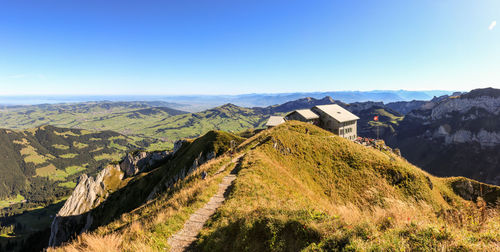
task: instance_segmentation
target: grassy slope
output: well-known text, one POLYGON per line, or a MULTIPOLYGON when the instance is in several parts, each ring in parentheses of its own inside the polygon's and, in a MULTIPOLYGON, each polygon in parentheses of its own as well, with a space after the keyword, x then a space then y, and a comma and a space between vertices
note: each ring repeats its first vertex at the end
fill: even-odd
POLYGON ((165 164, 149 172, 143 173, 129 180, 120 182, 121 184, 114 186, 108 184, 106 188, 112 188, 113 193, 106 199, 106 201, 95 209, 92 214, 94 219, 94 227, 99 224, 112 222, 115 218, 123 213, 128 212, 138 207, 145 202, 150 193, 155 189, 160 193, 164 190, 160 185, 165 183, 165 179, 173 178, 179 174, 185 174, 192 165, 195 159, 199 157, 201 153, 205 154, 213 152, 217 155, 221 155, 229 149, 231 140, 235 140, 237 144, 242 141, 240 137, 225 132, 211 131, 203 136, 182 146, 176 153, 172 159, 165 164))
POLYGON ((472 220, 467 223, 458 223, 455 217, 461 215, 453 211, 460 209, 461 213, 469 213, 469 204, 454 194, 450 186, 450 180, 433 177, 396 156, 361 146, 337 137, 330 138, 327 132, 309 126, 307 134, 304 125, 291 124, 274 130, 271 134, 272 140, 250 152, 237 180, 229 201, 225 203, 203 234, 198 248, 205 251, 236 250, 264 251, 331 250, 341 249, 370 250, 384 250, 417 249, 428 250, 463 247, 476 248, 490 248, 499 245, 500 235, 497 231, 500 223, 497 215, 487 222, 473 212, 466 216, 472 220), (445 216, 449 221, 437 217, 436 213, 449 211, 454 213, 445 216))
MULTIPOLYGON (((344 249, 365 250, 391 250, 490 249, 500 245, 498 210, 481 208, 482 201, 472 203, 464 200, 454 193, 451 186, 455 178, 436 178, 390 153, 385 153, 349 142, 313 126, 299 123, 288 123, 271 130, 265 131, 250 139, 241 146, 241 151, 246 153, 240 172, 228 199, 213 217, 203 231, 197 244, 197 249, 207 251, 287 251, 310 250, 314 251, 344 249)), ((198 172, 188 177, 155 199, 92 233, 80 236, 76 241, 62 248, 67 251, 106 248, 110 250, 161 250, 167 246, 166 239, 180 229, 191 213, 206 203, 225 174, 212 175, 222 165, 228 162, 229 157, 222 157, 201 167, 198 172), (199 178, 200 171, 207 171, 211 175, 205 181, 199 178)), ((498 192, 499 187, 491 187, 498 192)))
POLYGON ((144 115, 155 115, 159 114, 168 116, 181 114, 186 112, 173 109, 165 108, 152 108, 150 104, 142 102, 88 102, 86 103, 64 104, 23 106, 9 107, 0 110, 0 127, 6 128, 23 129, 32 128, 47 124, 56 125, 63 127, 72 127, 84 123, 90 123, 94 121, 103 120, 122 115, 133 117, 140 117, 144 115))

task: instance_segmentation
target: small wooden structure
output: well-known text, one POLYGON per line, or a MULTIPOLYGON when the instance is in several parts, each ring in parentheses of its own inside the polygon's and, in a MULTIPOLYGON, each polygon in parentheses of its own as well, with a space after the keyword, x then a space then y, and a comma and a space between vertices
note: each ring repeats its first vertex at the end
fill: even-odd
POLYGON ((270 116, 270 117, 265 125, 267 128, 271 128, 279 125, 285 122, 285 119, 283 117, 279 116, 270 116))
POLYGON ((296 120, 314 124, 335 134, 350 140, 355 140, 357 137, 357 123, 358 117, 340 106, 336 104, 331 104, 327 105, 319 105, 309 109, 295 110, 286 115, 285 120, 296 120))
POLYGON ((302 110, 297 110, 293 111, 286 115, 286 120, 296 120, 311 123, 316 125, 319 123, 319 119, 320 119, 319 115, 308 109, 300 109, 302 110))

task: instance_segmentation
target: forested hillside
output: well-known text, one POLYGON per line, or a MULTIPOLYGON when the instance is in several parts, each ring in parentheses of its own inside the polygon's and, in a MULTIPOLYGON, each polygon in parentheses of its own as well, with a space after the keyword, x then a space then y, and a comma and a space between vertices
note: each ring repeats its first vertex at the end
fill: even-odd
POLYGON ((33 129, 23 130, 0 129, 0 251, 5 248, 9 251, 25 244, 30 244, 26 248, 44 247, 47 231, 53 218, 72 191, 78 181, 78 177, 83 173, 88 174, 96 174, 100 168, 110 162, 120 160, 128 151, 148 146, 146 141, 135 139, 111 131, 95 132, 86 130, 59 128, 52 126, 42 126, 33 129))
POLYGON ((37 203, 47 203, 64 195, 74 187, 76 178, 83 172, 92 174, 101 166, 111 161, 119 159, 127 150, 144 147, 144 142, 133 139, 111 131, 97 132, 75 129, 58 128, 53 126, 42 126, 37 128, 22 131, 6 129, 0 129, 0 191, 1 207, 8 207, 14 202, 37 203))

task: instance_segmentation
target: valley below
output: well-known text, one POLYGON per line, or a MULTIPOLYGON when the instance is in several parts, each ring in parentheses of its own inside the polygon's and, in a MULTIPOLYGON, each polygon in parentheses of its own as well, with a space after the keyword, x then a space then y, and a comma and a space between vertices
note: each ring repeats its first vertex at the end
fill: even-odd
POLYGON ((182 107, 169 108, 167 102, 93 102, 3 107, 0 111, 0 189, 0 251, 39 251, 51 246, 63 246, 55 250, 95 250, 109 239, 117 251, 128 248, 133 251, 143 246, 154 251, 169 248, 168 238, 180 230, 192 213, 208 202, 221 180, 232 171, 219 169, 228 165, 231 155, 241 155, 242 160, 235 169, 239 171, 224 202, 197 235, 191 246, 201 251, 268 250, 280 251, 350 249, 359 250, 372 249, 391 250, 402 246, 409 251, 420 246, 432 250, 440 248, 474 250, 500 245, 499 229, 500 175, 498 151, 500 147, 500 89, 478 89, 471 92, 440 96, 427 100, 384 102, 364 101, 347 103, 328 96, 321 98, 302 98, 264 107, 242 107, 230 103, 197 112, 182 111, 182 107), (290 122, 272 129, 264 129, 269 116, 284 116, 291 111, 326 104, 338 104, 359 117, 357 132, 362 139, 380 138, 380 147, 366 147, 337 137, 312 125, 290 122), (464 223, 460 218, 472 218, 474 223, 464 223), (411 209, 407 214, 401 209, 411 209))

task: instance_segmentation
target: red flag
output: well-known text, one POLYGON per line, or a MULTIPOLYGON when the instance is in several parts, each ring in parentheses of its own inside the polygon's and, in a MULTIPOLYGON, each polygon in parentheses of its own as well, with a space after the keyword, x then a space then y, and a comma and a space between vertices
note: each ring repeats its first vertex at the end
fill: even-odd
POLYGON ((373 120, 376 121, 380 120, 379 119, 379 116, 374 116, 373 120))

